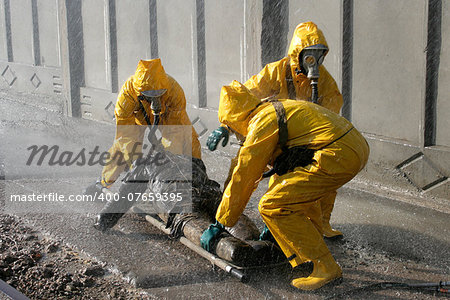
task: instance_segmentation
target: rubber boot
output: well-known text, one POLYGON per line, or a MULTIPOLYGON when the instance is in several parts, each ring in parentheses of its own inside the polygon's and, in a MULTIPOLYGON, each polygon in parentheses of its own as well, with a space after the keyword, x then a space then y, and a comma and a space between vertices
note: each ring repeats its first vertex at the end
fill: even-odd
POLYGON ((325 238, 334 239, 338 239, 343 237, 343 233, 340 231, 332 228, 329 222, 327 220, 326 222, 324 221, 322 225, 323 233, 323 234, 325 238))
POLYGON ((303 277, 297 278, 292 280, 291 285, 301 290, 315 290, 323 286, 328 283, 332 282, 338 279, 342 278, 342 270, 336 262, 330 253, 329 253, 317 260, 312 260, 314 264, 313 270, 311 274, 307 277, 303 277))
POLYGON ((119 220, 124 214, 122 213, 102 213, 98 215, 97 215, 95 219, 94 228, 98 230, 103 232, 110 228, 112 228, 119 220))

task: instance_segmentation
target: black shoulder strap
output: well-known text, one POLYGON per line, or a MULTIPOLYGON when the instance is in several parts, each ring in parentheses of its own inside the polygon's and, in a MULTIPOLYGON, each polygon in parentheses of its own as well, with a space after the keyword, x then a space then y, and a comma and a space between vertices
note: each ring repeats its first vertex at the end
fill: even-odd
POLYGON ((288 95, 289 93, 289 99, 296 100, 296 94, 295 87, 293 81, 291 68, 290 63, 290 61, 288 61, 286 67, 285 77, 287 85, 288 95))
POLYGON ((147 113, 140 99, 138 97, 138 101, 140 105, 140 107, 141 109, 145 119, 147 123, 147 125, 151 125, 151 123, 150 118, 149 118, 147 113))
POLYGON ((287 121, 286 112, 282 103, 277 100, 272 100, 270 101, 274 107, 276 113, 278 126, 279 130, 279 142, 278 142, 283 151, 287 150, 286 144, 288 139, 288 134, 287 121))

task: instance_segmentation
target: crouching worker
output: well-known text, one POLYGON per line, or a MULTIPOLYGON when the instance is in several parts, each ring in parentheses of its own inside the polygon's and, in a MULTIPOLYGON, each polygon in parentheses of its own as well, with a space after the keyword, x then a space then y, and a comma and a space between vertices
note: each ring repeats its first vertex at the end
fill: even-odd
MULTIPOLYGON (((322 64, 328 52, 328 44, 322 31, 312 22, 306 22, 298 25, 294 31, 288 52, 288 56, 278 61, 266 65, 258 74, 251 77, 244 85, 257 97, 263 99, 274 96, 279 99, 307 100, 318 104, 338 114, 343 104, 343 99, 334 79, 322 64)), ((342 232, 332 228, 330 224, 331 214, 334 206, 336 194, 331 194, 326 198, 321 199, 321 207, 323 218, 323 235, 327 238, 338 238, 343 236, 342 232)), ((219 142, 223 138, 222 146, 226 146, 228 139, 228 129, 224 126, 213 131, 207 141, 207 145, 210 150, 215 150, 219 142)), ((225 186, 231 177, 232 171, 236 165, 237 156, 231 162, 229 174, 225 186)))
MULTIPOLYGON (((186 100, 183 90, 176 80, 166 74, 159 58, 139 61, 136 71, 124 84, 119 94, 115 107, 116 133, 114 143, 109 150, 110 160, 104 166, 100 180, 86 188, 85 194, 100 194, 103 188, 109 188, 126 168, 131 166, 133 162, 141 156, 144 133, 146 128, 155 122, 155 115, 159 116, 159 125, 186 125, 192 127, 192 133, 189 137, 181 130, 177 130, 177 126, 164 126, 160 127, 164 148, 174 154, 191 155, 196 158, 201 158, 201 148, 197 134, 190 121, 186 111, 186 100)), ((101 217, 98 217, 95 227, 105 231, 101 217)))
POLYGON ((230 129, 239 138, 244 140, 230 181, 225 190, 216 215, 216 223, 210 226, 202 235, 201 242, 204 248, 211 251, 225 226, 231 227, 235 224, 247 205, 256 183, 262 176, 267 164, 273 165, 271 184, 259 203, 260 214, 271 233, 293 267, 309 261, 314 263, 313 271, 309 276, 294 279, 291 283, 294 287, 304 290, 314 290, 342 276, 342 271, 329 251, 322 237, 322 215, 320 205, 321 199, 335 193, 337 189, 353 178, 366 164, 369 153, 369 147, 363 136, 344 118, 329 110, 311 102, 290 100, 278 100, 262 102, 243 85, 234 80, 231 85, 222 87, 219 109, 219 121, 230 129))

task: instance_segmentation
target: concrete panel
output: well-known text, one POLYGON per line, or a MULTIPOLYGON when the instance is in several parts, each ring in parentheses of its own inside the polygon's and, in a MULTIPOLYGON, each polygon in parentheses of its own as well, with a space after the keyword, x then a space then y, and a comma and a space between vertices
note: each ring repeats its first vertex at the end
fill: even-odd
POLYGON ((242 70, 244 62, 243 60, 245 37, 245 2, 240 0, 223 1, 217 0, 205 1, 205 33, 206 55, 206 75, 207 97, 207 106, 210 107, 218 108, 220 91, 222 86, 228 84, 233 80, 245 81, 248 77, 242 70))
POLYGON ((6 30, 5 20, 4 1, 0 1, 0 60, 8 61, 7 49, 6 30))
POLYGON ((450 84, 449 86, 450 78, 450 1, 442 1, 442 11, 443 9, 441 31, 442 29, 442 40, 439 73, 439 83, 437 105, 437 117, 436 140, 436 144, 450 147, 450 84))
POLYGON ((139 59, 151 59, 149 11, 149 0, 121 0, 116 2, 117 37, 118 67, 118 74, 119 90, 127 78, 135 72, 139 59))
POLYGON ((10 1, 11 17, 11 25, 12 43, 14 62, 21 63, 30 64, 30 65, 34 64, 33 43, 33 34, 32 11, 31 1, 27 0, 16 0, 10 1))
POLYGON ((185 93, 187 102, 194 104, 198 104, 198 86, 196 26, 196 0, 167 0, 157 2, 157 16, 159 57, 161 58, 165 71, 177 80, 182 87, 185 93), (183 9, 173 9, 179 7, 183 7, 183 9))
POLYGON ((352 121, 361 131, 400 139, 415 145, 422 145, 422 137, 421 133, 425 85, 426 35, 427 14, 425 1, 421 0, 359 0, 354 2, 354 16, 353 99, 352 105, 353 109, 352 121))
POLYGON ((83 118, 88 119, 97 120, 110 123, 114 123, 113 116, 114 118, 114 111, 117 94, 113 93, 103 90, 91 88, 81 88, 80 93, 81 110, 81 114, 83 118))
POLYGON ((40 34, 39 36, 40 40, 39 43, 40 47, 41 61, 41 66, 57 67, 61 67, 59 46, 58 19, 58 9, 57 0, 37 0, 38 18, 39 30, 40 34))
POLYGON ((63 87, 62 82, 62 72, 60 68, 53 68, 29 66, 23 64, 2 62, 0 60, 0 88, 9 88, 21 92, 29 92, 50 95, 61 95, 63 87))
MULTIPOLYGON (((311 21, 317 24, 324 34, 330 50, 324 61, 324 65, 333 77, 341 89, 341 75, 342 71, 341 67, 342 61, 342 17, 342 1, 328 0, 302 0, 300 1, 289 1, 289 28, 288 41, 290 42, 294 31, 297 25, 303 22, 311 21)), ((289 45, 287 45, 288 50, 289 45)))
POLYGON ((85 86, 100 89, 106 89, 111 88, 107 74, 107 49, 109 42, 107 38, 106 25, 107 24, 106 17, 105 0, 84 0, 82 3, 82 13, 84 45, 85 86))

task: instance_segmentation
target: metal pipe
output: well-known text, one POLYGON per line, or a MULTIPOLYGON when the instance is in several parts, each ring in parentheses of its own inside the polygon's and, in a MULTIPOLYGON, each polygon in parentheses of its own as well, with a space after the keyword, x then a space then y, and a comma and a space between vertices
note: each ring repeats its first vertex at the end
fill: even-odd
MULTIPOLYGON (((190 249, 208 260, 213 264, 228 273, 234 276, 242 282, 248 282, 249 279, 247 275, 243 272, 217 256, 207 251, 195 244, 191 241, 184 237, 181 237, 180 240, 181 243, 190 249)), ((133 211, 139 214, 145 215, 145 219, 150 223, 168 235, 170 234, 170 229, 166 228, 164 224, 145 212, 134 206, 133 211)))

